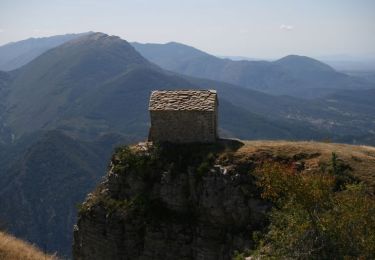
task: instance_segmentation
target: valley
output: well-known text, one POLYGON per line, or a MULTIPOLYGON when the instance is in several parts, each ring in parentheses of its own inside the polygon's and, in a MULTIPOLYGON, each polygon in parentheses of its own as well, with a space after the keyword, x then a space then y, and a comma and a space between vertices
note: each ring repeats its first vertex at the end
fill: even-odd
MULTIPOLYGON (((25 48, 30 53, 39 53, 27 62, 18 64, 15 70, 0 72, 0 178, 0 218, 9 232, 53 253, 57 251, 60 256, 70 257, 73 225, 76 221, 76 208, 103 178, 114 148, 121 144, 130 144, 145 140, 149 129, 148 99, 151 91, 157 89, 217 89, 219 98, 219 132, 221 137, 248 140, 307 140, 375 145, 375 93, 373 85, 360 79, 337 72, 327 65, 306 57, 288 56, 273 63, 261 61, 234 62, 218 58, 181 44, 152 45, 131 44, 121 38, 100 33, 87 33, 83 35, 70 35, 49 41, 33 39, 35 49, 25 48)), ((0 46, 0 60, 4 52, 23 55, 18 49, 16 42, 15 52, 8 51, 12 45, 0 46)), ((341 145, 332 144, 332 151, 341 145)))

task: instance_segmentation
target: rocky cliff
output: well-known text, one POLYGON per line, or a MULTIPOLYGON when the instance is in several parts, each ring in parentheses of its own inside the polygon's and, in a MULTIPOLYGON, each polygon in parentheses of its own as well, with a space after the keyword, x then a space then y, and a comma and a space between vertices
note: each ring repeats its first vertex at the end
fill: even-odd
POLYGON ((232 259, 236 252, 242 252, 252 248, 254 243, 252 239, 254 231, 261 230, 267 223, 266 216, 271 204, 262 200, 252 172, 258 164, 268 160, 291 163, 302 172, 313 172, 322 168, 328 160, 332 152, 336 152, 339 156, 348 162, 360 178, 370 180, 373 175, 368 169, 375 169, 375 149, 371 148, 332 144, 280 142, 246 142, 224 141, 214 145, 173 145, 151 146, 146 143, 131 147, 123 147, 117 150, 113 156, 105 179, 80 207, 79 218, 74 230, 73 254, 75 259, 232 259))
POLYGON ((79 220, 74 232, 74 259, 230 259, 235 250, 242 250, 252 246, 251 232, 261 228, 264 222, 264 213, 268 205, 261 201, 251 176, 237 166, 218 164, 219 160, 224 161, 229 158, 218 157, 225 148, 236 148, 236 143, 217 145, 172 145, 159 148, 139 145, 130 149, 126 148, 119 149, 114 155, 106 178, 94 193, 90 194, 80 210, 79 220))

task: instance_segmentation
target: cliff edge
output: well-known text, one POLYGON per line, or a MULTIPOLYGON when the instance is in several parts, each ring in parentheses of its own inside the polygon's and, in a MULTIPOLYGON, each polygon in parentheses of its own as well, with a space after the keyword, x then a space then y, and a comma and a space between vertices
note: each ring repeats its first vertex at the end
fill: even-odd
POLYGON ((266 162, 274 162, 291 165, 300 173, 311 173, 318 172, 329 165, 333 152, 350 169, 356 179, 361 180, 373 190, 375 181, 375 148, 337 144, 309 142, 255 141, 243 142, 228 140, 223 140, 214 145, 194 144, 153 146, 148 143, 143 143, 130 147, 122 147, 116 150, 111 160, 108 172, 103 181, 79 208, 79 218, 74 230, 73 254, 75 259, 230 259, 242 252, 255 248, 254 234, 263 230, 269 222, 267 215, 271 208, 272 202, 264 197, 253 172, 266 162))

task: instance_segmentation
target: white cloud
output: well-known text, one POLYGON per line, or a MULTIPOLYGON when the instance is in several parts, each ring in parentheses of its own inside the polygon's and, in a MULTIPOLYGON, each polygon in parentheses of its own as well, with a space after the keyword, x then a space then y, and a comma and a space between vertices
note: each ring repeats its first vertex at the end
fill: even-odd
POLYGON ((282 30, 285 30, 290 31, 294 29, 294 26, 292 25, 281 24, 279 28, 282 30))
POLYGON ((5 30, 1 28, 0 29, 0 33, 4 32, 5 30))

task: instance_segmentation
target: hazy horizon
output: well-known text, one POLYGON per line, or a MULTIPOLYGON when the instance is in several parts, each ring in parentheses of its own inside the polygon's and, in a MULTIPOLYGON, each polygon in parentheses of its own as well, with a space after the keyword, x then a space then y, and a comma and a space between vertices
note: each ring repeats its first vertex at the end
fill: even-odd
POLYGON ((151 3, 145 0, 128 1, 68 0, 58 0, 46 2, 36 0, 25 3, 19 0, 5 0, 0 3, 0 45, 32 37, 36 38, 71 33, 79 33, 89 31, 98 31, 112 35, 116 35, 130 42, 153 43, 180 42, 218 56, 239 56, 260 59, 276 59, 291 54, 310 56, 315 58, 330 57, 334 59, 375 59, 375 1, 367 0, 358 1, 350 0, 314 1, 303 1, 291 0, 279 1, 241 0, 233 2, 207 0, 201 1, 195 0, 183 3, 169 0, 158 0, 151 3))

